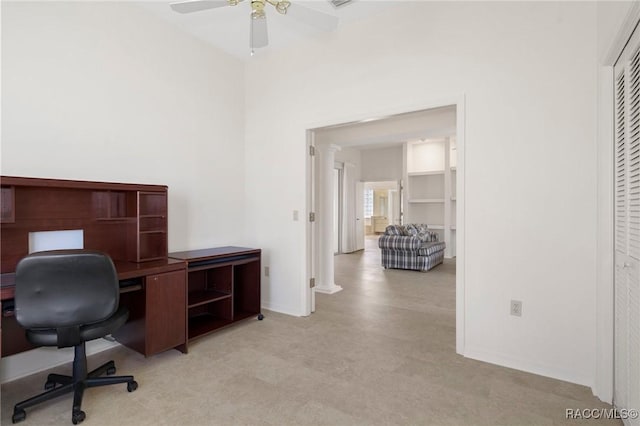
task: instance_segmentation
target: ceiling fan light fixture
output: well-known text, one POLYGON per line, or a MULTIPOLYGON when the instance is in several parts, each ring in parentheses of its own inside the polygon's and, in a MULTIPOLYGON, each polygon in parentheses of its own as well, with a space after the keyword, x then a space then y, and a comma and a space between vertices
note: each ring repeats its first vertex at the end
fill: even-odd
POLYGON ((280 13, 281 14, 286 15, 288 9, 291 4, 288 0, 283 0, 278 2, 274 5, 276 9, 276 11, 280 13))
MULTIPOLYGON (((332 31, 338 26, 338 17, 297 4, 292 4, 290 0, 249 0, 251 6, 250 21, 250 45, 252 56, 255 48, 260 48, 268 46, 267 20, 265 9, 267 3, 274 7, 278 13, 290 16, 321 31, 332 31)), ((180 13, 189 13, 218 8, 225 6, 235 6, 244 0, 185 0, 174 2, 169 5, 173 11, 180 13)), ((329 0, 332 1, 341 1, 339 0, 329 0)))

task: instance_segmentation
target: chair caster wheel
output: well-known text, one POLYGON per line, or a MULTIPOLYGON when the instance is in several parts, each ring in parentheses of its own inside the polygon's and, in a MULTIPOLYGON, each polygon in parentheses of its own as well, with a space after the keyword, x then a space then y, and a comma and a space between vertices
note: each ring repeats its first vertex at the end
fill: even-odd
POLYGON ((72 414, 72 423, 75 425, 85 420, 86 416, 84 412, 82 411, 74 411, 72 414))
POLYGON ((127 388, 128 392, 132 392, 136 390, 138 388, 138 384, 136 381, 132 381, 127 383, 127 388))
POLYGON ((115 367, 111 367, 106 370, 106 375, 114 375, 116 373, 116 369, 115 367))
POLYGON ((259 314, 257 317, 257 319, 261 321, 262 320, 264 319, 264 315, 263 314, 259 314))
POLYGON ((17 423, 22 421, 26 419, 26 414, 25 410, 14 410, 14 412, 12 416, 12 423, 17 423))
POLYGON ((45 391, 46 390, 50 390, 55 388, 56 383, 52 381, 47 381, 44 386, 45 391))

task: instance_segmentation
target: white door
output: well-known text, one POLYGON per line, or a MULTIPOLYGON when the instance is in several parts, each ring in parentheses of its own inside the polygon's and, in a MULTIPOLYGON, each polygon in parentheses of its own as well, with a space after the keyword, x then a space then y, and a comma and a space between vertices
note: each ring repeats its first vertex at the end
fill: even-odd
MULTIPOLYGON (((615 295, 614 338, 614 405, 620 409, 640 409, 640 32, 635 31, 614 68, 615 76, 615 178, 614 182, 615 210, 615 227, 614 232, 615 254, 614 291, 615 295)), ((629 420, 628 425, 640 425, 640 418, 629 420)))
POLYGON ((356 202, 356 246, 356 250, 363 250, 365 245, 365 237, 364 204, 364 183, 359 181, 356 184, 356 192, 355 196, 356 202))

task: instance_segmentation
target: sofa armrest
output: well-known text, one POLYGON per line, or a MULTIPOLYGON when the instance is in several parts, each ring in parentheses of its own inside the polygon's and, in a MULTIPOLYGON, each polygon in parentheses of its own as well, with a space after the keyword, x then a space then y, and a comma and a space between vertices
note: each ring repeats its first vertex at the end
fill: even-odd
POLYGON ((379 248, 393 250, 414 251, 420 248, 422 243, 420 239, 416 237, 410 236, 387 235, 383 235, 378 239, 378 244, 379 248))

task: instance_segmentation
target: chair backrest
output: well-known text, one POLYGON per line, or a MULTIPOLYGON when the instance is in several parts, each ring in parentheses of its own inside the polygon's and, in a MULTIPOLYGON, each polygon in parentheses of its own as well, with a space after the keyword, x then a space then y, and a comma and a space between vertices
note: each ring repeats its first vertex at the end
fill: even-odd
POLYGON ((44 329, 73 327, 97 322, 107 319, 117 310, 119 302, 119 283, 116 270, 110 257, 101 252, 86 250, 57 250, 53 251, 36 252, 23 258, 16 267, 15 288, 15 308, 16 320, 27 329, 44 329))

